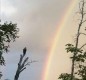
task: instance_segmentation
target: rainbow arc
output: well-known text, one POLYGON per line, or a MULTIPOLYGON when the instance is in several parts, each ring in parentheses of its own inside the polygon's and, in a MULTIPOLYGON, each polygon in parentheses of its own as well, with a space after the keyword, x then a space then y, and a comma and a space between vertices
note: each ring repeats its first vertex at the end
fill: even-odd
POLYGON ((68 19, 70 15, 78 0, 71 0, 69 6, 68 4, 68 8, 65 10, 64 15, 63 14, 60 22, 58 26, 57 24, 57 29, 56 33, 54 37, 54 41, 53 39, 52 44, 48 54, 48 57, 45 63, 45 67, 43 71, 42 80, 48 80, 48 77, 50 77, 49 74, 49 72, 52 60, 52 56, 54 55, 56 48, 57 45, 59 41, 59 38, 63 28, 64 28, 67 23, 68 19))

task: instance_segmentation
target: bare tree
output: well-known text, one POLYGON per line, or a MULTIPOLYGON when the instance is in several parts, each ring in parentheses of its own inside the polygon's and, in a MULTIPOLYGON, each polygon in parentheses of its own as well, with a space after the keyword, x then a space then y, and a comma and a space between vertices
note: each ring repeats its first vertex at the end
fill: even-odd
MULTIPOLYGON (((13 24, 12 22, 8 23, 6 22, 2 24, 0 19, 0 66, 6 65, 5 64, 5 60, 3 54, 3 53, 7 53, 9 50, 10 42, 13 41, 13 43, 16 39, 16 38, 20 37, 16 34, 18 34, 19 30, 17 27, 17 24, 13 24)), ((0 70, 0 79, 2 77, 2 73, 0 70)))
POLYGON ((26 57, 25 59, 26 51, 27 51, 26 46, 23 50, 23 54, 20 55, 20 61, 19 59, 17 70, 15 75, 14 80, 18 80, 20 73, 25 70, 27 65, 31 65, 29 64, 33 62, 33 61, 28 62, 29 57, 26 57))

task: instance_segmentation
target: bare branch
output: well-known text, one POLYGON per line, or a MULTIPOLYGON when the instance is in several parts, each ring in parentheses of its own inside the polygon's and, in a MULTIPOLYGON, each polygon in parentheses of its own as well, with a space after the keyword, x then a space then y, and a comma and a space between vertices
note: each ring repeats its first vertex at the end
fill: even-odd
POLYGON ((81 3, 79 3, 79 9, 80 13, 79 11, 80 14, 82 10, 81 9, 81 3))
POLYGON ((86 15, 86 12, 84 12, 83 15, 86 15))
POLYGON ((20 73, 27 68, 25 66, 24 68, 20 70, 20 73))
POLYGON ((79 48, 82 49, 85 45, 86 47, 86 43, 84 44, 79 48))
POLYGON ((20 58, 17 69, 14 79, 14 80, 18 80, 20 74, 25 68, 26 70, 26 64, 28 63, 28 59, 30 58, 26 57, 24 60, 24 58, 26 54, 26 50, 24 54, 24 49, 26 49, 25 47, 23 50, 23 54, 20 55, 20 58))
POLYGON ((86 36, 86 34, 84 33, 79 33, 82 34, 86 36))
POLYGON ((82 23, 86 22, 86 20, 85 20, 83 21, 82 22, 82 23))
POLYGON ((21 68, 23 68, 28 60, 28 56, 22 63, 21 68))

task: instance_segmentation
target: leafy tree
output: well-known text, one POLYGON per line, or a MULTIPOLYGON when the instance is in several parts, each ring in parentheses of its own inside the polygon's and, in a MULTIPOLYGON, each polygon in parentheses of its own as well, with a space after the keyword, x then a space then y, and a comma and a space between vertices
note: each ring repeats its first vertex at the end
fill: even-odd
POLYGON ((16 24, 14 24, 11 22, 9 23, 5 22, 4 24, 0 24, 0 65, 4 65, 5 61, 3 56, 1 55, 5 52, 8 52, 9 44, 11 41, 15 41, 15 39, 19 37, 17 35, 19 30, 20 29, 18 29, 16 24))
MULTIPOLYGON (((79 21, 77 33, 76 38, 75 45, 74 45, 70 43, 66 44, 66 49, 67 53, 71 53, 74 55, 71 57, 70 58, 72 61, 71 73, 62 73, 59 77, 59 79, 66 80, 86 80, 86 51, 83 49, 86 45, 86 43, 85 43, 81 46, 79 46, 80 41, 80 37, 81 35, 86 36, 86 34, 82 32, 81 31, 81 30, 83 26, 84 23, 85 25, 86 19, 86 11, 85 13, 86 9, 85 11, 86 5, 85 7, 86 3, 85 0, 81 0, 79 4, 79 10, 78 14, 80 15, 80 21, 79 21)), ((86 30, 85 26, 84 29, 86 30)))
MULTIPOLYGON (((10 45, 9 44, 12 40, 13 42, 17 39, 16 38, 20 37, 16 34, 18 34, 19 30, 17 27, 17 24, 13 24, 12 22, 8 23, 6 22, 2 24, 0 21, 0 65, 5 65, 5 60, 3 56, 3 53, 7 53, 9 51, 9 47, 10 45)), ((2 75, 2 74, 0 71, 0 79, 2 75)))

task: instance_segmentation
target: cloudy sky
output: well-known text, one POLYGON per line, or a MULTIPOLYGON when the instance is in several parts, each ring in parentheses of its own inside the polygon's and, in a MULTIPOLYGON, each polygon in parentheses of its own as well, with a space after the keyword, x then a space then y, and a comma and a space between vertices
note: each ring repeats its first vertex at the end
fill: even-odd
MULTIPOLYGON (((9 54, 4 54, 4 56, 6 60, 6 66, 4 67, 2 67, 3 74, 4 74, 2 79, 6 79, 7 78, 11 80, 13 80, 17 66, 17 65, 19 58, 20 54, 22 53, 22 49, 26 46, 28 50, 26 55, 30 57, 30 60, 36 60, 39 62, 33 63, 29 66, 27 66, 27 69, 23 72, 21 74, 19 80, 42 80, 45 65, 47 56, 50 53, 48 53, 53 40, 53 39, 58 27, 57 25, 61 22, 62 17, 67 9, 71 3, 71 0, 0 0, 1 1, 0 4, 1 9, 0 13, 0 17, 3 23, 5 21, 11 22, 10 21, 14 22, 12 23, 17 23, 18 28, 20 29, 19 34, 20 38, 15 41, 17 42, 11 43, 10 47, 10 51, 9 54)), ((65 71, 63 70, 63 66, 66 66, 66 64, 70 64, 70 59, 69 61, 68 55, 63 54, 65 46, 66 43, 70 41, 73 36, 71 29, 70 31, 71 26, 69 27, 68 27, 73 19, 71 15, 69 21, 68 19, 68 24, 65 29, 64 28, 60 38, 62 39, 58 42, 59 44, 57 45, 58 47, 52 61, 52 65, 50 71, 51 69, 49 76, 50 74, 49 80, 57 80, 57 74, 63 72, 68 71, 69 71, 69 67, 65 68, 65 71), (65 37, 66 35, 66 39, 64 39, 65 37), (68 41, 66 40, 71 39, 68 41), (69 36, 70 34, 71 36, 71 37, 69 36), (66 60, 65 61, 65 62, 62 61, 66 60)))

